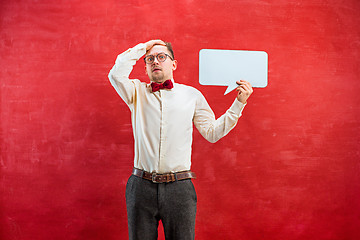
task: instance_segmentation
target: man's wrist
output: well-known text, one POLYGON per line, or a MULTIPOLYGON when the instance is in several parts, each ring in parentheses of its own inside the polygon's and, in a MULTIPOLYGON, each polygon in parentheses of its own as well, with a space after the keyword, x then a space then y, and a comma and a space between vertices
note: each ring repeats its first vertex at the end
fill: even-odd
POLYGON ((247 104, 247 101, 245 100, 240 100, 238 97, 237 100, 241 103, 245 105, 247 104))

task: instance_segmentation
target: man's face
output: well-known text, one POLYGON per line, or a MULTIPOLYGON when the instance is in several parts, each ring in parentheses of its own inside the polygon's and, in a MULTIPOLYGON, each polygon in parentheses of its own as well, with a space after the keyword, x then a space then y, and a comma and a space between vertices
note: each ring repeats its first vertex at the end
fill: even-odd
POLYGON ((177 67, 177 61, 175 60, 170 60, 172 59, 168 56, 164 62, 159 62, 157 58, 155 56, 160 53, 165 53, 170 56, 171 56, 166 46, 160 45, 155 45, 147 52, 145 56, 152 55, 155 57, 153 63, 149 64, 145 64, 145 67, 146 73, 149 77, 151 81, 159 83, 161 83, 169 79, 173 79, 173 72, 177 67))

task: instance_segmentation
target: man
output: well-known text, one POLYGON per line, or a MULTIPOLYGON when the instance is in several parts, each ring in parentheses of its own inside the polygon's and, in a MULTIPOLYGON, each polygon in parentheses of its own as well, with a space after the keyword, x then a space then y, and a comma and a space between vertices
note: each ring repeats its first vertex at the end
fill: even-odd
POLYGON ((245 81, 238 81, 237 96, 231 107, 219 118, 215 120, 214 114, 203 96, 199 91, 192 87, 176 83, 173 77, 173 73, 176 69, 177 65, 171 45, 160 40, 152 40, 145 43, 141 43, 119 55, 109 74, 109 78, 112 85, 131 110, 132 123, 135 142, 134 148, 135 152, 133 173, 129 179, 126 188, 126 201, 128 217, 129 239, 153 240, 157 239, 158 234, 157 230, 159 221, 163 222, 166 240, 185 240, 194 239, 197 196, 191 178, 195 178, 195 174, 190 171, 191 161, 191 152, 193 123, 204 138, 211 142, 215 142, 224 136, 235 126, 248 99, 253 91, 251 85, 245 81), (135 63, 144 55, 145 70, 150 80, 150 84, 145 83, 138 80, 130 80, 129 76, 135 63))

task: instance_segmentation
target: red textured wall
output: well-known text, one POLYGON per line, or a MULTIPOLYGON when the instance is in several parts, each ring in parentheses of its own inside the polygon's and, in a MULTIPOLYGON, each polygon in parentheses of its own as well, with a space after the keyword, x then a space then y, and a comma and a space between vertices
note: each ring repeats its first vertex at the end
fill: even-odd
MULTIPOLYGON (((18 0, 0 2, 0 112, 1 116, 0 135, 0 239, 11 240, 127 239, 127 223, 125 203, 125 185, 133 165, 133 141, 129 110, 108 82, 107 75, 119 53, 139 43, 156 37, 172 42, 179 65, 175 73, 175 81, 194 86, 203 92, 218 117, 232 104, 234 93, 223 96, 226 87, 198 85, 198 51, 203 48, 254 50, 266 51, 269 55, 269 85, 264 89, 256 89, 237 127, 227 136, 215 144, 207 143, 195 130, 193 149, 193 169, 199 177, 194 182, 198 195, 198 210, 196 226, 196 239, 337 240, 351 240, 360 239, 360 32, 360 2, 356 0, 269 0, 209 1, 193 0, 175 1, 159 0, 147 1, 143 0, 53 1, 18 0)), ((141 62, 130 76, 147 81, 141 62)))

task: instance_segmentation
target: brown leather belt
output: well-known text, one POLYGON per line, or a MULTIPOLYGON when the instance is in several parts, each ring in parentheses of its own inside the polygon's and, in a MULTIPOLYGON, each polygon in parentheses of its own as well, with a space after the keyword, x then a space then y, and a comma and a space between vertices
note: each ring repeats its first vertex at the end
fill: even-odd
POLYGON ((188 170, 189 171, 174 172, 162 174, 152 173, 148 172, 135 168, 133 168, 132 174, 134 175, 153 182, 154 183, 166 183, 183 180, 186 179, 196 178, 196 174, 195 173, 188 170))

